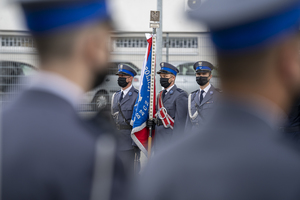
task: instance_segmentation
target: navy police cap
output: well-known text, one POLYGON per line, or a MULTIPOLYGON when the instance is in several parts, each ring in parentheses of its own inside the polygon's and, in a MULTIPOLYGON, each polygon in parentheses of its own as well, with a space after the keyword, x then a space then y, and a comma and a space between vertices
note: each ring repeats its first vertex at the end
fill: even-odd
POLYGON ((179 71, 176 67, 168 63, 164 62, 160 63, 161 68, 160 71, 157 72, 157 74, 165 73, 166 74, 174 74, 176 76, 179 71))
POLYGON ((66 27, 74 27, 88 23, 93 22, 97 22, 106 21, 110 20, 110 15, 108 10, 107 5, 105 0, 15 0, 21 4, 24 12, 25 19, 28 29, 32 32, 37 34, 46 33, 53 31, 59 30, 66 27))
POLYGON ((297 32, 299 28, 300 10, 300 0, 210 0, 202 3, 202 5, 196 10, 189 13, 190 18, 207 25, 211 32, 211 38, 218 51, 223 51, 227 52, 247 49, 251 49, 269 45, 286 35, 297 32))
POLYGON ((203 72, 212 71, 214 68, 212 64, 206 61, 199 61, 197 62, 193 65, 194 69, 196 72, 197 73, 203 72))
POLYGON ((128 66, 130 65, 124 64, 119 64, 118 67, 118 73, 117 71, 116 75, 122 74, 125 75, 129 75, 133 77, 138 74, 136 72, 132 67, 128 66))

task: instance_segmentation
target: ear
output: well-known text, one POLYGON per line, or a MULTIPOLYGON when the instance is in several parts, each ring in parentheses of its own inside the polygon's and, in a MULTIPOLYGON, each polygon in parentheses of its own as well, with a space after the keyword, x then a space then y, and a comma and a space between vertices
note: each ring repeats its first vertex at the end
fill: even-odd
POLYGON ((109 50, 108 46, 109 36, 109 31, 104 28, 105 27, 94 26, 89 30, 85 40, 86 40, 85 45, 85 49, 84 55, 85 53, 86 62, 88 62, 90 67, 102 68, 102 67, 106 66, 107 63, 109 59, 109 50))
POLYGON ((293 36, 295 37, 291 37, 282 42, 280 46, 279 53, 279 59, 280 57, 278 68, 278 72, 277 77, 281 80, 281 84, 284 84, 287 90, 292 90, 289 92, 297 92, 294 90, 299 90, 300 84, 300 63, 299 44, 300 44, 298 35, 293 36))
POLYGON ((130 83, 131 81, 132 83, 133 78, 131 75, 129 78, 130 83))

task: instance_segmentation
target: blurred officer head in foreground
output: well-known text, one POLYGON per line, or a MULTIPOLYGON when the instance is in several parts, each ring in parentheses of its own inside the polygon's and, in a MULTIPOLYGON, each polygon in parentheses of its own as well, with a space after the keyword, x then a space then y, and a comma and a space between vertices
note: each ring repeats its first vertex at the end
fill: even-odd
POLYGON ((300 182, 300 174, 298 173, 300 165, 300 155, 298 151, 292 148, 290 143, 284 139, 278 129, 282 121, 281 116, 288 111, 292 101, 297 95, 300 84, 299 39, 298 32, 300 17, 300 0, 253 0, 249 1, 231 0, 209 0, 202 3, 201 7, 190 15, 196 22, 204 22, 210 30, 211 39, 217 50, 217 56, 221 79, 226 97, 222 101, 209 121, 195 134, 184 140, 168 148, 162 153, 153 158, 141 179, 141 182, 148 182, 144 187, 140 182, 135 190, 136 199, 148 200, 153 199, 170 199, 174 200, 187 199, 225 200, 234 199, 300 199, 298 186, 300 182))
POLYGON ((220 67, 219 71, 223 88, 226 94, 243 95, 255 94, 266 97, 286 112, 288 111, 292 100, 299 94, 300 88, 299 46, 299 25, 298 21, 299 9, 299 3, 295 0, 281 1, 277 0, 249 1, 239 5, 234 5, 234 12, 232 7, 227 5, 235 4, 234 0, 229 1, 220 1, 218 6, 212 3, 204 3, 201 7, 201 12, 195 12, 191 14, 192 18, 207 25, 211 31, 211 39, 216 48, 218 63, 220 67), (213 9, 214 15, 210 14, 213 9))
POLYGON ((79 0, 69 1, 71 0, 53 1, 20 0, 24 11, 25 18, 28 28, 31 32, 35 40, 40 59, 40 69, 61 74, 77 84, 85 91, 87 91, 93 88, 103 81, 107 64, 109 57, 109 47, 108 43, 111 29, 110 17, 104 0, 88 0, 90 1, 79 0))
POLYGON ((100 127, 81 119, 76 111, 78 103, 85 91, 89 90, 101 83, 104 77, 109 56, 108 43, 110 28, 109 15, 105 0, 20 0, 24 13, 26 23, 35 40, 40 60, 40 71, 34 79, 31 85, 22 92, 5 110, 3 114, 2 149, 2 199, 73 199, 121 199, 123 189, 124 175, 122 166, 116 155, 116 145, 108 120, 102 118, 100 127))

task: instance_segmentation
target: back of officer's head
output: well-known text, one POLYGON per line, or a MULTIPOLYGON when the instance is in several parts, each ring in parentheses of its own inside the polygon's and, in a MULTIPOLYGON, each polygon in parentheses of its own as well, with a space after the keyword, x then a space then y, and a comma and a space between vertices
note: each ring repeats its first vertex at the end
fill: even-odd
POLYGON ((50 62, 57 61, 65 61, 73 59, 80 59, 90 63, 90 65, 97 65, 106 64, 108 57, 108 48, 107 41, 109 38, 109 32, 111 29, 111 25, 105 6, 105 0, 59 0, 19 0, 23 9, 28 28, 31 32, 34 38, 42 66, 50 62))
POLYGON ((192 18, 198 21, 204 22, 211 30, 210 35, 213 43, 216 48, 220 75, 224 90, 230 91, 239 89, 259 92, 264 94, 272 93, 284 96, 288 96, 299 91, 300 81, 300 75, 299 38, 298 34, 300 14, 300 0, 288 0, 284 1, 278 0, 256 0, 248 1, 226 0, 211 0, 203 3, 197 11, 190 14, 192 18))

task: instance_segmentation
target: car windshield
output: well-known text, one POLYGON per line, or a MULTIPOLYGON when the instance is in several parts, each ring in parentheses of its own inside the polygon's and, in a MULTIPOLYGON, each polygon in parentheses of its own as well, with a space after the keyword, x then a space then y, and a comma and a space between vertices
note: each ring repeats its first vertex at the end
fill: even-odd
POLYGON ((36 71, 34 68, 24 64, 22 64, 18 66, 22 69, 25 76, 28 76, 33 74, 37 72, 36 71))

